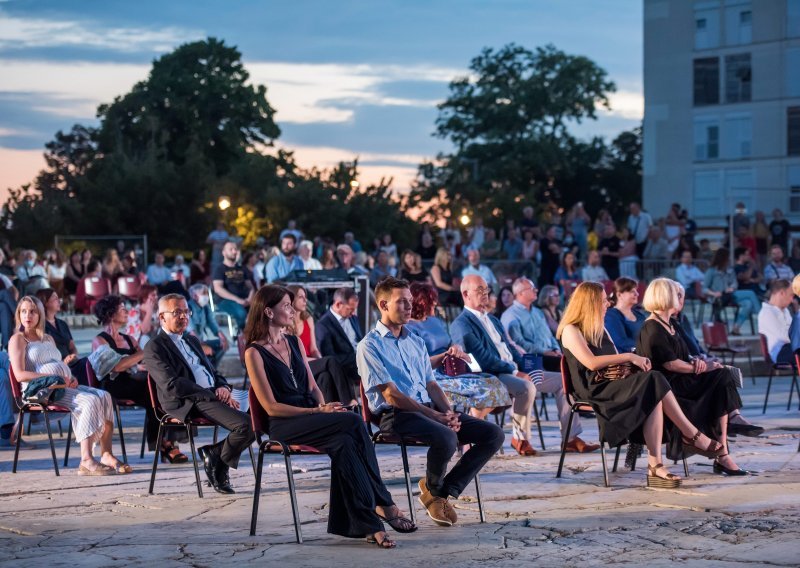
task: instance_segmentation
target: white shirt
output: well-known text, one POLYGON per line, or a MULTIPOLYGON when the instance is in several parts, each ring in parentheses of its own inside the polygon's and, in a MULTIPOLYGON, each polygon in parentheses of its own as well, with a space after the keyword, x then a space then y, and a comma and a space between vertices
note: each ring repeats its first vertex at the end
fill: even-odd
POLYGON ((333 306, 329 309, 333 315, 339 323, 343 329, 348 339, 352 345, 355 351, 358 343, 356 334, 351 322, 349 318, 345 318, 343 317, 333 310, 333 306))
POLYGON ((190 348, 181 334, 173 334, 164 329, 165 332, 175 344, 192 371, 197 385, 203 388, 213 388, 214 384, 214 378, 205 367, 196 353, 190 348))
POLYGON ((307 260, 301 259, 304 265, 304 269, 309 270, 321 270, 322 266, 319 260, 310 256, 307 260))
POLYGON ((790 343, 789 331, 792 320, 789 310, 785 308, 783 310, 765 301, 758 315, 758 329, 760 333, 766 336, 768 350, 773 362, 777 360, 778 354, 783 346, 790 343))
POLYGON ((502 360, 514 364, 516 366, 511 353, 507 345, 486 313, 465 306, 465 308, 478 318, 495 346, 502 360))

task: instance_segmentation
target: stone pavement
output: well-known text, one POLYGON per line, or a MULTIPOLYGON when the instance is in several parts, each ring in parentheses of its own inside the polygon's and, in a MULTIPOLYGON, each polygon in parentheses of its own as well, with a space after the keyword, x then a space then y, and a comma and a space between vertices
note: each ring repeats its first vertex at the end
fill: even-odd
MULTIPOLYGON (((533 458, 518 457, 508 449, 490 462, 481 477, 488 523, 479 524, 473 484, 456 503, 460 523, 452 528, 435 527, 414 498, 420 530, 410 535, 397 535, 398 549, 388 552, 360 541, 331 536, 326 533, 329 474, 327 457, 297 458, 294 463, 305 544, 295 545, 285 472, 281 467, 266 468, 257 537, 248 536, 254 477, 246 454, 231 478, 238 494, 224 497, 207 488, 204 500, 197 497, 191 465, 160 465, 154 495, 147 495, 152 452, 137 458, 143 411, 123 411, 129 460, 136 470, 128 476, 89 478, 76 476, 77 457, 74 446, 69 465, 58 478, 53 474, 46 437, 38 425, 29 439, 38 449, 21 452, 18 474, 11 474, 12 451, 0 450, 0 566, 211 566, 232 563, 280 562, 293 566, 373 566, 395 561, 401 566, 442 565, 476 566, 500 562, 508 566, 594 566, 619 564, 665 566, 680 563, 693 566, 800 565, 797 519, 800 514, 800 417, 796 398, 787 412, 788 379, 777 380, 766 416, 760 415, 767 378, 759 377, 756 387, 747 379, 742 393, 747 417, 768 429, 760 439, 735 438, 730 447, 740 466, 760 472, 748 478, 726 478, 712 474, 709 460, 697 456, 689 459, 690 475, 680 490, 645 489, 643 459, 633 473, 622 467, 611 475, 611 488, 604 488, 599 454, 568 454, 563 478, 554 478, 558 457, 558 422, 544 422, 547 451, 533 458)), ((399 506, 408 510, 398 449, 381 446, 377 452, 383 475, 399 506)), ((411 469, 415 479, 424 472, 425 450, 411 449, 411 469)), ((595 420, 584 420, 586 441, 598 439, 595 420)), ((210 429, 202 429, 199 444, 210 441, 210 429)), ((63 461, 64 439, 57 439, 57 453, 63 461)), ((552 398, 549 402, 550 418, 556 418, 552 398)))

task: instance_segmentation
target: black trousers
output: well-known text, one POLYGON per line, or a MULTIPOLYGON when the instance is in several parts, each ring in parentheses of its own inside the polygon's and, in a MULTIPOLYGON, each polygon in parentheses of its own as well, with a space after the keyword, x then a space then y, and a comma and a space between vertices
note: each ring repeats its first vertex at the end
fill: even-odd
MULTIPOLYGON (((136 404, 145 408, 146 418, 146 435, 149 450, 154 451, 158 433, 159 422, 155 415, 150 398, 147 383, 147 373, 133 373, 123 372, 113 379, 105 379, 100 382, 101 388, 109 393, 116 399, 126 399, 133 400, 136 404)), ((164 439, 174 439, 178 429, 168 429, 165 433, 164 439), (170 433, 170 438, 165 434, 170 433)))
POLYGON ((230 467, 236 469, 242 452, 248 448, 255 439, 249 415, 233 408, 218 400, 212 401, 196 401, 189 416, 199 416, 221 426, 230 432, 226 438, 215 445, 213 450, 219 454, 222 461, 230 467))
POLYGON ((316 382, 320 389, 326 402, 338 401, 345 404, 356 398, 353 382, 348 377, 339 363, 334 357, 323 357, 309 361, 309 366, 316 382))
POLYGON ((359 538, 385 530, 375 511, 376 506, 388 507, 394 504, 391 495, 383 483, 372 443, 361 418, 352 412, 309 414, 286 418, 271 418, 269 438, 291 444, 309 445, 326 452, 331 459, 330 509, 327 532, 346 537, 359 538))
POLYGON ((499 449, 504 441, 504 434, 501 428, 490 422, 459 413, 461 428, 456 432, 418 412, 401 411, 392 409, 381 416, 381 430, 406 437, 419 439, 429 444, 426 478, 427 487, 435 497, 458 497, 475 476, 499 449), (474 444, 447 474, 446 469, 459 444, 474 444))

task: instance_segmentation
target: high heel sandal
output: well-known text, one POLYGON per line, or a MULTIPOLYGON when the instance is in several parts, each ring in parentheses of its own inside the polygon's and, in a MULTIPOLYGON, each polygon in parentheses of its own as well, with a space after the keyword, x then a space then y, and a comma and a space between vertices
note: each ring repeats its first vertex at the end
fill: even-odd
POLYGON ((161 457, 161 462, 164 463, 168 462, 172 464, 181 463, 188 463, 188 457, 184 454, 177 448, 171 445, 168 447, 162 447, 160 451, 161 457))
POLYGON ((702 434, 702 432, 698 429, 694 436, 690 440, 682 435, 682 443, 684 452, 688 455, 697 454, 713 459, 718 457, 725 452, 725 448, 718 441, 711 439, 707 447, 703 448, 697 445, 697 441, 702 434))
POLYGON ((682 480, 679 476, 668 472, 665 477, 658 476, 657 471, 665 466, 661 463, 660 463, 653 466, 648 465, 647 482, 647 487, 670 489, 674 489, 681 486, 682 480))
POLYGON ((720 455, 714 460, 713 465, 713 472, 716 474, 730 476, 745 476, 750 474, 750 472, 741 468, 734 470, 722 465, 718 459, 729 455, 727 452, 720 455))

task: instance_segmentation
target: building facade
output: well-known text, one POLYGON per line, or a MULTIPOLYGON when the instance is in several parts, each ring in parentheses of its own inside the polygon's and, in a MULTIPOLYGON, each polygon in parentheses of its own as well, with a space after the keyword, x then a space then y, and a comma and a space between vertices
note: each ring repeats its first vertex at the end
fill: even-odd
POLYGON ((701 227, 721 226, 736 202, 743 202, 749 211, 763 210, 769 218, 773 208, 781 208, 793 223, 800 222, 800 0, 644 0, 644 82, 645 112, 643 130, 643 200, 645 208, 657 216, 665 215, 671 203, 681 203, 701 227))

